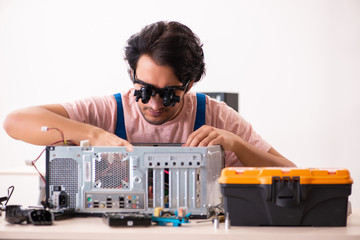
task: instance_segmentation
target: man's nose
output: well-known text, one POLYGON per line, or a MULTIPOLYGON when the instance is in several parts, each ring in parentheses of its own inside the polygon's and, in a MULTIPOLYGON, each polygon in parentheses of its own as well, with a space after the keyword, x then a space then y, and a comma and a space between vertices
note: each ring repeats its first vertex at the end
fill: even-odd
POLYGON ((151 97, 148 103, 153 110, 158 110, 162 108, 163 106, 163 100, 159 95, 159 94, 154 95, 156 96, 151 96, 151 97))

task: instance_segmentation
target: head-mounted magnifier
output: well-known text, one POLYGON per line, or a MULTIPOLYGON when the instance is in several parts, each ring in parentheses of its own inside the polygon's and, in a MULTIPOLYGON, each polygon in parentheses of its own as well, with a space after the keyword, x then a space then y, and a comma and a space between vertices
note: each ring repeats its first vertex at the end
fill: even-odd
POLYGON ((177 96, 175 92, 177 90, 185 91, 187 88, 189 82, 184 86, 174 86, 162 88, 157 88, 150 84, 144 82, 140 80, 136 79, 135 74, 135 70, 134 73, 133 82, 142 85, 142 86, 139 90, 135 90, 134 95, 137 102, 141 97, 141 102, 145 104, 149 102, 150 98, 156 96, 157 93, 162 99, 163 97, 163 105, 166 107, 171 106, 171 107, 175 106, 176 103, 180 102, 180 96, 177 96))

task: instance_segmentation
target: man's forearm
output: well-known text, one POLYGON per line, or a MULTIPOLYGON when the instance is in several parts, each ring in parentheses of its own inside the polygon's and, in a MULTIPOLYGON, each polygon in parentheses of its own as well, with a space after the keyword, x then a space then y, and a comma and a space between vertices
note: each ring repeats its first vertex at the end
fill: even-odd
POLYGON ((296 165, 278 153, 272 148, 267 152, 262 151, 240 138, 236 142, 236 144, 234 148, 234 152, 243 165, 247 167, 276 167, 274 166, 283 167, 296 167, 296 165))
POLYGON ((66 140, 71 140, 78 142, 89 138, 89 134, 93 131, 95 127, 82 123, 71 120, 66 117, 53 112, 45 108, 38 106, 40 107, 31 107, 15 111, 9 114, 4 121, 4 128, 9 135, 14 138, 20 140, 33 144, 40 145, 49 145, 55 142, 63 140, 62 137, 58 131, 50 131, 42 132, 40 127, 46 126, 50 128, 58 128, 63 132, 66 140))

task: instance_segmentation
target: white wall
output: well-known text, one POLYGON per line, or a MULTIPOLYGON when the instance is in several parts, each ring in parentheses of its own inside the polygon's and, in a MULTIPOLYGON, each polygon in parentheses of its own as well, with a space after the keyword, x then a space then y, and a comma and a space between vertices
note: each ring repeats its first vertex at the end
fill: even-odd
MULTIPOLYGON (((156 1, 44 1, 0 0, 0 123, 10 111, 32 105, 63 102, 91 95, 111 94, 131 86, 123 59, 123 48, 126 40, 145 25, 160 20, 178 20, 191 27, 203 41, 207 66, 207 76, 193 89, 201 91, 235 91, 240 93, 240 113, 252 123, 256 130, 280 152, 301 167, 344 167, 350 170, 355 182, 351 199, 354 207, 360 207, 360 189, 358 181, 360 173, 360 95, 360 1, 340 0, 306 0, 292 1, 268 0, 248 1, 234 0, 212 1, 208 0, 156 1)), ((1 167, 2 171, 14 169, 28 171, 24 164, 24 159, 35 159, 43 148, 19 142, 8 137, 1 127, 0 131, 1 167)), ((19 177, 17 185, 28 184, 28 188, 39 188, 19 177)), ((7 186, 0 182, 0 196, 5 195, 7 186)), ((37 165, 43 169, 45 163, 43 157, 37 165)))

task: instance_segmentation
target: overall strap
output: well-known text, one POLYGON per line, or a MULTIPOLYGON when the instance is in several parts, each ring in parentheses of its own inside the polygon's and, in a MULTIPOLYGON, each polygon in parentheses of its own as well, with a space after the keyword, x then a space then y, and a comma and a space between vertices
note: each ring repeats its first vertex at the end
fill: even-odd
POLYGON ((197 102, 196 117, 194 127, 194 131, 195 131, 201 127, 201 126, 205 125, 205 121, 206 103, 206 94, 196 93, 197 102))
POLYGON ((114 94, 117 104, 117 117, 115 133, 117 136, 125 140, 127 139, 126 131, 125 126, 124 116, 122 100, 120 92, 116 94, 114 94))

